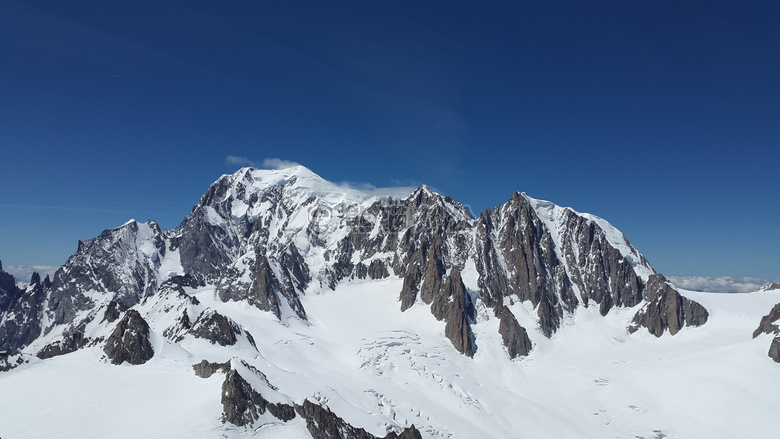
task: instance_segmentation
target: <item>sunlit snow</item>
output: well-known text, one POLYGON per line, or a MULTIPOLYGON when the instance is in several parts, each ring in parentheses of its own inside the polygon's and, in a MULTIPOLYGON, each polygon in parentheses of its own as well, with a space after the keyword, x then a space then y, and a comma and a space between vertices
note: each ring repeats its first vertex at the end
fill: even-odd
POLYGON ((635 310, 625 308, 601 318, 596 309, 579 308, 550 340, 532 328, 535 320, 523 303, 509 304, 522 324, 528 325, 535 349, 528 358, 510 360, 497 332, 497 318, 479 319, 473 327, 479 345, 473 360, 457 353, 443 334, 443 327, 421 303, 401 314, 397 297, 402 280, 394 278, 379 282, 349 282, 333 291, 302 297, 311 325, 296 320, 284 327, 269 314, 238 302, 220 303, 211 288, 188 289, 202 304, 189 310, 193 315, 209 307, 233 319, 255 337, 257 352, 245 341, 230 349, 192 338, 177 347, 159 335, 176 313, 164 314, 165 298, 140 306, 154 330, 155 359, 141 366, 114 366, 102 361, 99 347, 43 361, 35 359, 11 373, 0 373, 0 434, 4 437, 44 438, 123 437, 309 437, 300 419, 289 424, 270 423, 255 431, 221 424, 219 398, 222 373, 203 380, 194 375, 191 365, 203 359, 222 362, 238 356, 262 372, 279 390, 275 393, 261 383, 254 384, 268 400, 301 402, 306 398, 324 403, 347 421, 382 437, 389 428, 416 425, 426 437, 481 438, 485 437, 672 438, 773 438, 777 430, 777 366, 766 354, 770 336, 750 337, 759 320, 780 298, 780 292, 727 295, 708 293, 683 292, 709 309, 712 316, 707 325, 660 338, 641 332, 628 336, 625 328, 635 310))

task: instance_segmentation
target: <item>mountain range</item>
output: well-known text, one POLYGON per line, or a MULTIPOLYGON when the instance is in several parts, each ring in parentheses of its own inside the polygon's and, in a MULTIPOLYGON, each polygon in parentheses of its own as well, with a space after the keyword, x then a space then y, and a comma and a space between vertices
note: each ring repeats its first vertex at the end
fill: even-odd
POLYGON ((729 297, 678 290, 635 249, 621 232, 601 218, 515 192, 506 203, 473 217, 463 205, 422 185, 405 197, 380 197, 326 181, 303 166, 276 170, 242 169, 213 183, 177 228, 163 231, 155 222, 130 221, 84 242, 52 278, 35 275, 23 290, 0 268, 0 391, 14 395, 14 406, 0 406, 0 438, 8 427, 34 438, 56 430, 59 436, 135 436, 372 438, 483 437, 724 437, 729 430, 711 428, 725 411, 754 427, 752 437, 772 437, 779 424, 764 416, 779 405, 762 393, 780 361, 779 289, 729 297), (40 414, 45 401, 59 401, 71 416, 53 415, 52 428, 40 414), (138 423, 129 422, 120 414, 148 405, 138 423), (706 372, 699 369, 721 355, 734 356, 706 372), (705 398, 685 393, 697 388, 683 379, 706 387, 705 398), (756 373, 746 384, 735 377, 746 369, 756 373))

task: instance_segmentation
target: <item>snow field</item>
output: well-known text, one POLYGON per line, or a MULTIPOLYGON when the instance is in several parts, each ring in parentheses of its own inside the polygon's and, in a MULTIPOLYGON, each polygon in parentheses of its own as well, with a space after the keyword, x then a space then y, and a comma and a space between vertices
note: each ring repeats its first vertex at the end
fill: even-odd
POLYGON ((224 377, 220 372, 206 380, 195 376, 190 366, 204 359, 223 362, 233 358, 234 367, 242 359, 262 372, 278 393, 247 371, 241 372, 269 402, 301 403, 306 398, 326 405, 346 421, 381 437, 389 430, 415 424, 426 438, 638 438, 774 438, 778 427, 778 366, 767 355, 770 336, 751 337, 760 319, 780 298, 780 292, 725 294, 682 292, 710 310, 710 321, 701 328, 686 328, 676 335, 656 338, 642 330, 630 336, 625 329, 636 309, 618 309, 601 318, 596 308, 581 308, 548 340, 536 328, 530 304, 506 301, 535 344, 530 357, 510 360, 497 332, 498 320, 486 309, 473 326, 478 348, 473 360, 457 353, 443 334, 444 327, 421 302, 401 314, 398 294, 403 280, 392 278, 383 281, 342 283, 335 291, 310 292, 302 298, 310 323, 290 318, 286 325, 242 302, 223 303, 214 297, 214 288, 188 289, 201 303, 190 316, 210 307, 236 321, 255 338, 257 351, 242 337, 237 346, 223 347, 189 336, 178 346, 160 336, 180 310, 160 313, 164 303, 147 303, 139 307, 152 326, 155 358, 142 366, 114 366, 101 361, 102 351, 96 347, 44 361, 36 360, 0 377, 0 438, 87 437, 308 437, 303 420, 255 426, 256 431, 221 424, 220 388, 224 377))

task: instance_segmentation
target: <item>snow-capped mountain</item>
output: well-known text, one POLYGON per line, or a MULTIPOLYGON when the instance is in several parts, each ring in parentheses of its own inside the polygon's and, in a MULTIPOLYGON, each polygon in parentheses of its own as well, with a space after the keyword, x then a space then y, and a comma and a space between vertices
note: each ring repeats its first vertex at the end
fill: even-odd
MULTIPOLYGON (((522 371, 556 345, 559 332, 569 326, 607 325, 621 343, 675 337, 686 327, 707 327, 709 314, 703 305, 680 294, 613 226, 603 219, 517 193, 504 204, 473 218, 461 204, 422 185, 405 198, 378 197, 325 181, 306 168, 299 166, 281 170, 242 169, 215 181, 176 230, 161 230, 157 224, 132 221, 84 242, 52 279, 33 278, 25 291, 19 290, 0 268, 0 347, 15 359, 6 361, 14 376, 50 363, 67 370, 71 361, 94 363, 86 368, 125 364, 119 376, 137 368, 176 369, 220 386, 197 411, 212 421, 207 430, 235 436, 268 434, 274 437, 509 437, 524 421, 495 415, 504 412, 491 404, 524 394, 517 386, 486 377, 494 368, 495 376, 523 380, 522 371), (482 380, 498 385, 489 392, 482 390, 482 380), (462 409, 463 420, 452 416, 462 409)), ((538 402, 527 402, 531 411, 547 410, 538 402)), ((559 425, 550 431, 569 431, 559 425)))

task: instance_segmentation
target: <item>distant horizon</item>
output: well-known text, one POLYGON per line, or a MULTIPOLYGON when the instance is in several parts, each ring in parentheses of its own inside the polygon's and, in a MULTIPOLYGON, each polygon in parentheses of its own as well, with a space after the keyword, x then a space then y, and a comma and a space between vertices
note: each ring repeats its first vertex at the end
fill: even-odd
POLYGON ((174 229, 215 179, 248 164, 275 166, 297 161, 329 181, 379 187, 408 187, 424 183, 470 207, 475 214, 506 202, 514 191, 602 217, 618 228, 660 273, 686 277, 779 279, 780 275, 780 172, 780 130, 776 129, 780 118, 780 2, 608 2, 594 5, 566 0, 554 3, 442 1, 394 3, 332 1, 307 5, 267 2, 227 5, 204 2, 69 3, 54 0, 8 1, 0 18, 0 46, 4 62, 0 74, 0 139, 5 164, 0 192, 0 259, 9 266, 59 265, 75 252, 77 243, 134 218, 174 229))

